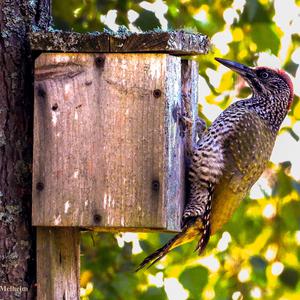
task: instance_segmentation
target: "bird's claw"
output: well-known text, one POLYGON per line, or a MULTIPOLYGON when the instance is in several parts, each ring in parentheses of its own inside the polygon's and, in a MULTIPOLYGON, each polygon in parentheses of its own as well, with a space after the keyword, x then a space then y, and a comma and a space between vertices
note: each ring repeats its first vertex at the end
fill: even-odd
POLYGON ((182 125, 182 126, 184 130, 185 131, 193 126, 193 122, 194 123, 192 119, 191 118, 186 116, 187 115, 180 114, 179 116, 179 120, 182 125))
POLYGON ((195 253, 197 250, 199 255, 202 254, 208 243, 210 238, 210 226, 209 226, 202 229, 202 234, 194 251, 195 253))
POLYGON ((198 140, 200 140, 202 136, 204 131, 206 130, 207 126, 205 121, 199 117, 197 115, 195 123, 195 130, 198 140))
POLYGON ((178 117, 180 129, 181 132, 180 133, 181 136, 185 136, 186 133, 191 132, 194 123, 193 119, 192 119, 185 114, 181 113, 178 112, 178 117))
POLYGON ((199 140, 200 140, 203 133, 206 129, 206 125, 205 121, 200 118, 197 115, 195 120, 188 116, 187 115, 178 113, 178 115, 182 130, 183 134, 188 131, 188 132, 192 132, 193 125, 194 127, 195 133, 195 137, 193 142, 196 143, 198 139, 199 140))

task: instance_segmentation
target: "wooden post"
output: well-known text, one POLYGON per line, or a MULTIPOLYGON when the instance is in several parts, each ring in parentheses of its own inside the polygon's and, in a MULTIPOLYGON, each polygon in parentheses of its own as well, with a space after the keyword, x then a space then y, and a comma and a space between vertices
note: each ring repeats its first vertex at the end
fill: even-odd
POLYGON ((38 227, 37 232, 37 299, 42 300, 62 299, 63 300, 74 300, 80 298, 79 289, 80 263, 80 233, 78 228, 38 227))
POLYGON ((185 131, 180 121, 181 114, 195 121, 197 114, 197 62, 181 61, 180 55, 202 54, 208 51, 209 41, 205 35, 177 31, 169 32, 118 35, 65 33, 33 33, 30 38, 32 49, 60 53, 42 53, 36 61, 35 78, 34 128, 33 196, 32 216, 33 224, 38 226, 37 244, 38 288, 38 299, 79 299, 79 231, 82 227, 97 231, 160 231, 175 232, 180 230, 180 221, 184 203, 185 187, 185 165, 191 146, 195 141, 195 128, 185 131))

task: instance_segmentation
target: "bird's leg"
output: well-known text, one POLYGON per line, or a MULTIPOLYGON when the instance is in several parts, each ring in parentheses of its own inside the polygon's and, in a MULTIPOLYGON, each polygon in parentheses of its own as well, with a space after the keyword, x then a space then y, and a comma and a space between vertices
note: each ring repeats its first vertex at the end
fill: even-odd
POLYGON ((201 138, 207 127, 206 122, 198 116, 197 115, 195 122, 195 126, 196 142, 199 142, 197 141, 201 140, 201 138))
POLYGON ((206 124, 204 120, 203 120, 198 116, 197 115, 194 121, 187 113, 178 113, 178 116, 180 124, 181 130, 181 134, 182 136, 186 136, 186 152, 188 156, 191 156, 195 147, 200 139, 203 133, 206 129, 206 124))
POLYGON ((211 198, 210 196, 208 202, 205 207, 205 212, 202 218, 202 223, 203 225, 202 230, 202 234, 199 240, 196 248, 195 251, 198 251, 199 255, 201 254, 206 247, 210 238, 211 232, 210 218, 211 210, 211 198))
POLYGON ((201 254, 205 248, 210 238, 211 230, 210 222, 210 218, 212 202, 212 197, 214 188, 211 183, 207 183, 207 185, 205 188, 197 185, 191 185, 190 196, 190 201, 185 208, 183 215, 181 225, 183 229, 184 225, 191 219, 198 218, 201 222, 201 227, 199 227, 200 231, 199 237, 200 237, 195 251, 198 251, 199 254, 201 254))
POLYGON ((179 120, 182 130, 184 133, 192 129, 193 124, 193 122, 194 124, 193 119, 188 116, 186 115, 188 114, 178 112, 178 116, 179 120))
POLYGON ((185 148, 186 158, 190 158, 193 152, 193 150, 196 144, 195 137, 195 136, 193 133, 194 124, 194 120, 189 116, 185 113, 179 115, 179 119, 181 131, 180 133, 182 137, 185 137, 185 148))

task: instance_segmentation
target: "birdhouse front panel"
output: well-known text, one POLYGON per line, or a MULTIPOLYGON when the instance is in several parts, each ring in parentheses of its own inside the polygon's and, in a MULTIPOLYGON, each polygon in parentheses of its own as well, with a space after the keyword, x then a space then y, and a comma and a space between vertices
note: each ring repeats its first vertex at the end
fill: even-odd
POLYGON ((184 135, 180 126, 179 116, 182 109, 181 90, 181 58, 165 54, 146 54, 44 53, 37 58, 35 68, 34 137, 33 190, 33 224, 39 226, 75 226, 101 230, 127 230, 142 231, 155 230, 178 231, 184 202, 184 135))

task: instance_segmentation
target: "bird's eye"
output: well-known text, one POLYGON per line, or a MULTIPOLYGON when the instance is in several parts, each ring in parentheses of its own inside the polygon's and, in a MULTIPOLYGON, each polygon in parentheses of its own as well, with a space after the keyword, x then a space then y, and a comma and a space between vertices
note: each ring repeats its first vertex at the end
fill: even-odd
POLYGON ((267 72, 262 72, 260 75, 261 78, 266 79, 270 76, 269 75, 267 72))

